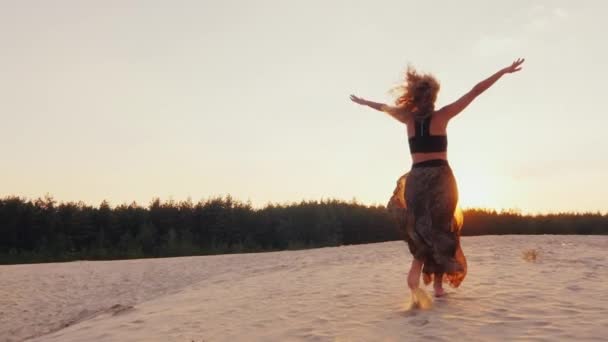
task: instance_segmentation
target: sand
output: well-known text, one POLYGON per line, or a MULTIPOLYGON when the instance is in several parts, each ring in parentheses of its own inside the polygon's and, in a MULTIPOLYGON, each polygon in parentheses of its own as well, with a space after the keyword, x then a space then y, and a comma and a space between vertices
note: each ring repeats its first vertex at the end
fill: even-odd
POLYGON ((500 340, 606 340, 608 336, 608 236, 488 236, 463 238, 463 247, 469 263, 469 274, 459 289, 448 288, 446 297, 435 300, 430 310, 409 309, 410 297, 406 285, 406 272, 411 259, 403 242, 398 242, 268 253, 117 261, 83 261, 64 263, 0 266, 0 341, 202 341, 377 341, 458 340, 477 341, 500 340))

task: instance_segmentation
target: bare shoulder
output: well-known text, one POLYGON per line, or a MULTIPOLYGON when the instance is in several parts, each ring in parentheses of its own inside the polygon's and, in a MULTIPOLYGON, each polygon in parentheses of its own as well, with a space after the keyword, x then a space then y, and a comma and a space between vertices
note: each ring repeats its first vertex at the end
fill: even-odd
POLYGON ((432 115, 436 118, 436 120, 447 126, 448 122, 455 116, 462 111, 462 108, 458 108, 460 107, 457 102, 446 105, 435 111, 436 112, 432 115))
POLYGON ((451 115, 449 106, 445 106, 440 109, 435 111, 432 116, 433 116, 433 120, 437 122, 441 125, 446 126, 448 122, 453 116, 454 115, 451 115))

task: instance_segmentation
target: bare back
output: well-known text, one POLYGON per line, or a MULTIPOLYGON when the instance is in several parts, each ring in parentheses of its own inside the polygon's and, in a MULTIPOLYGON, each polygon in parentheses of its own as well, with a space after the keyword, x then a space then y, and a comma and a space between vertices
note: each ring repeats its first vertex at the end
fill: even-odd
MULTIPOLYGON (((429 131, 431 135, 447 135, 447 126, 449 119, 446 115, 442 115, 442 110, 434 111, 431 118, 429 131)), ((411 154, 413 163, 417 163, 429 160, 440 159, 447 160, 447 151, 445 152, 417 153, 411 154)), ((414 117, 409 115, 405 122, 407 129, 407 134, 408 138, 414 137, 415 133, 414 117)))

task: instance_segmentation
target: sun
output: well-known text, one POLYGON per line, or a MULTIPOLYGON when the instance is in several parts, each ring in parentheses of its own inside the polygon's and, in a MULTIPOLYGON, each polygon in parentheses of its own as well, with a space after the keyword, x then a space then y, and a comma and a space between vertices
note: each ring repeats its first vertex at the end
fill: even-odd
POLYGON ((464 208, 499 208, 503 199, 501 198, 504 193, 503 187, 498 179, 490 174, 481 172, 474 170, 464 170, 456 175, 459 193, 459 205, 464 208))

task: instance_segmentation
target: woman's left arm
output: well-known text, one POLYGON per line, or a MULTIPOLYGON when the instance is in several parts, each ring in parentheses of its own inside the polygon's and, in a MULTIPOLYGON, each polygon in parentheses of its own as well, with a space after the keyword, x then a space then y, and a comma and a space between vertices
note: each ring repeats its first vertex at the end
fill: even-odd
POLYGON ((513 73, 521 70, 521 65, 526 59, 518 59, 507 67, 500 70, 491 76, 475 85, 469 92, 453 103, 441 108, 438 112, 439 115, 444 117, 448 120, 460 113, 463 110, 478 96, 489 88, 499 79, 504 75, 509 73, 513 73))

